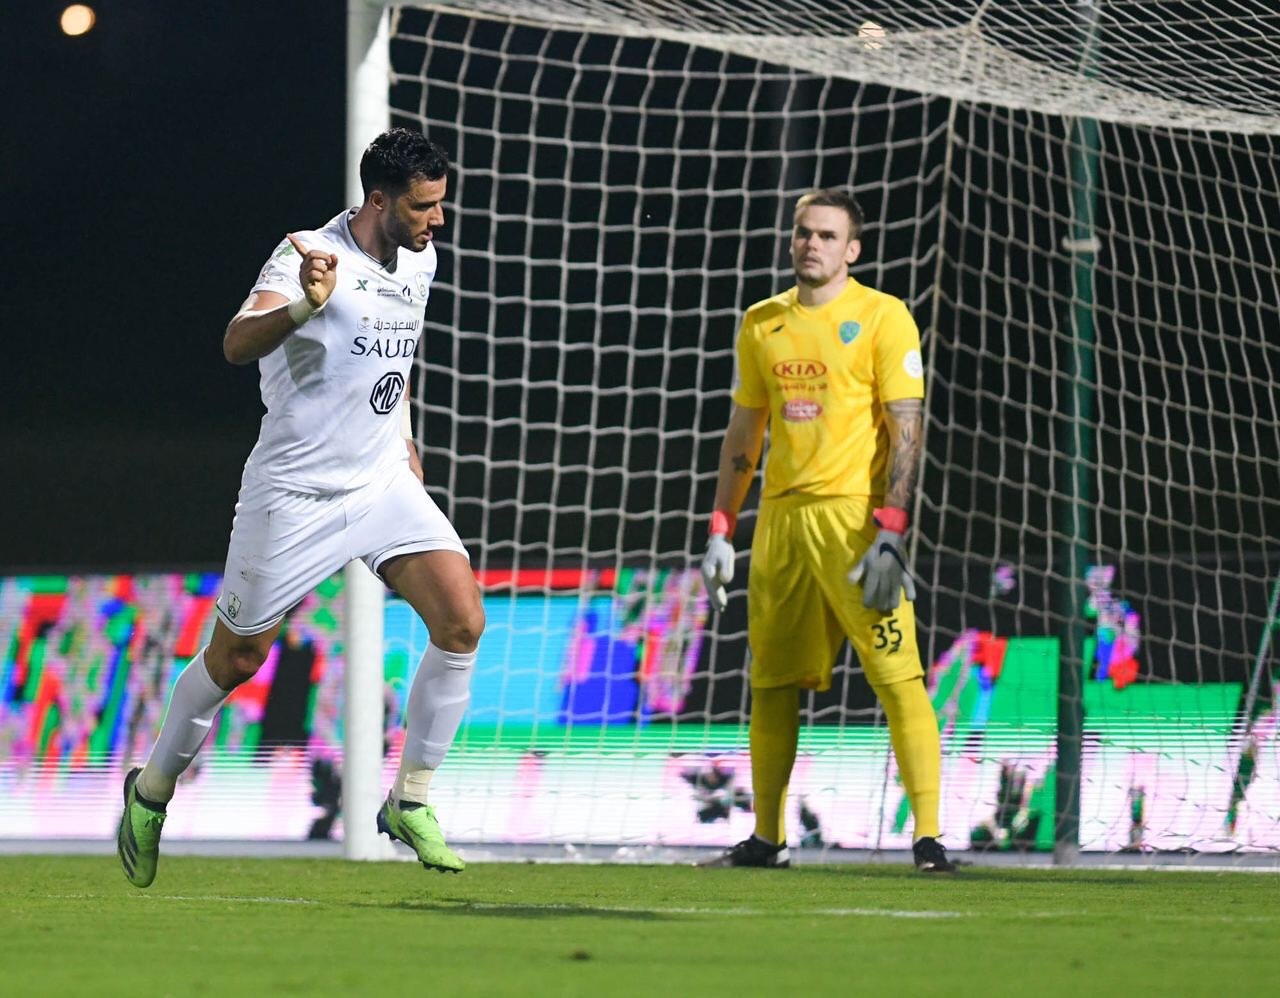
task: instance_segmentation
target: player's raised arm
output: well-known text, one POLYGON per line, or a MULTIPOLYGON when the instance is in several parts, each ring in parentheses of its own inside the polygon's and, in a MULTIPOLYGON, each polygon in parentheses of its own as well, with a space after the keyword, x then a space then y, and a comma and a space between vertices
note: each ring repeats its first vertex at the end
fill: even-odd
POLYGON ((307 250, 291 232, 287 237, 290 243, 301 258, 299 273, 306 300, 313 313, 323 308, 336 285, 338 259, 336 255, 318 250, 307 250))
POLYGON ((299 279, 304 295, 289 301, 284 295, 269 291, 257 291, 251 294, 228 325, 224 337, 224 356, 232 364, 246 364, 257 360, 275 350, 293 330, 302 325, 323 308, 336 286, 338 260, 336 255, 320 250, 307 250, 293 234, 288 234, 288 241, 300 256, 299 279))

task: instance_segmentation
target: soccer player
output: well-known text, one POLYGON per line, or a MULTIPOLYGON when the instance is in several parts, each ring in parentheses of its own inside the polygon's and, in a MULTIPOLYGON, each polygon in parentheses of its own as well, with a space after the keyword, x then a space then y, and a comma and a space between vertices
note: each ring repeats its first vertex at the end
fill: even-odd
POLYGON ((845 638, 850 641, 887 716, 892 743, 914 816, 914 861, 926 873, 954 870, 939 840, 940 742, 936 719, 924 685, 912 604, 916 592, 902 550, 921 449, 923 369, 917 328, 903 301, 858 283, 847 271, 860 255, 863 214, 852 197, 838 190, 814 190, 802 196, 795 207, 791 249, 797 285, 748 309, 739 330, 732 412, 721 450, 717 489, 702 572, 713 607, 723 611, 734 572, 733 530, 769 429, 770 447, 753 544, 747 597, 752 701, 749 735, 756 817, 755 833, 707 865, 787 868, 790 858, 785 839, 785 798, 797 750, 800 690, 829 689, 834 659, 845 638))
POLYGON ((429 781, 452 743, 465 711, 484 614, 469 557, 455 530, 425 491, 410 428, 407 389, 437 259, 433 235, 443 224, 449 165, 447 153, 420 133, 397 127, 376 137, 360 159, 363 204, 341 213, 319 229, 291 234, 277 246, 224 335, 224 356, 235 365, 258 361, 265 413, 256 445, 245 464, 212 638, 178 676, 159 735, 145 766, 127 773, 117 845, 126 876, 138 887, 150 886, 156 874, 161 831, 177 780, 199 751, 230 691, 253 676, 265 659, 290 608, 352 558, 360 558, 419 613, 431 636, 407 698, 404 748, 395 783, 377 816, 378 829, 412 847, 424 867, 459 873, 465 864, 447 845, 427 798, 429 781))

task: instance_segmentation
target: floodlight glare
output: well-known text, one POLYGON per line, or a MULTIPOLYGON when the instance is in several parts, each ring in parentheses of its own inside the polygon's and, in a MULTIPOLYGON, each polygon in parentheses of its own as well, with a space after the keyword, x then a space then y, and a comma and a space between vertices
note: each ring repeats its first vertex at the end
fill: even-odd
POLYGON ((65 34, 69 36, 77 36, 84 35, 92 29, 96 21, 96 15, 92 7, 82 4, 73 4, 63 10, 60 20, 60 25, 65 34))

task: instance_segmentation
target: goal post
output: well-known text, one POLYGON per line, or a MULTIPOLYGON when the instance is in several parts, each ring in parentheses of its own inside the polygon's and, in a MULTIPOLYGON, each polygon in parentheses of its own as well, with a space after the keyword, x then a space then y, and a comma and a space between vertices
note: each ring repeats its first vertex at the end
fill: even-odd
MULTIPOLYGON (((1097 121, 1080 116, 1072 122, 1074 140, 1069 155, 1069 231, 1063 239, 1063 248, 1069 255, 1072 277, 1071 287, 1069 372, 1074 385, 1063 430, 1063 451, 1072 465, 1065 494, 1059 499, 1060 517, 1072 542, 1065 546, 1060 571, 1065 640, 1059 650, 1054 835, 1055 861, 1067 866, 1076 861, 1079 845, 1081 758, 1084 718, 1082 681, 1084 672, 1083 572, 1090 559, 1090 529, 1085 511, 1092 500, 1089 469, 1096 461, 1088 428, 1094 409, 1095 356, 1094 307, 1094 271, 1100 246, 1094 227, 1099 150, 1097 121)), ((1086 80, 1094 74, 1099 10, 1093 0, 1078 0, 1080 46, 1076 74, 1086 80)))
MULTIPOLYGON (((811 186, 850 187, 871 216, 855 278, 906 299, 922 330, 927 366, 926 447, 913 530, 922 652, 944 736, 944 836, 951 847, 1053 849, 1067 863, 1081 850, 1280 849, 1280 763, 1271 646, 1280 563, 1280 425, 1274 388, 1280 357, 1275 218, 1280 217, 1280 94, 1257 58, 1277 16, 1246 0, 1209 19, 1193 5, 1156 0, 1138 21, 1131 6, 1098 0, 873 1, 833 32, 828 6, 554 0, 388 7, 350 0, 348 166, 386 123, 423 127, 455 156, 446 245, 419 349, 416 424, 430 488, 458 528, 491 602, 472 715, 433 792, 446 795, 451 839, 712 845, 747 828, 745 585, 735 585, 727 615, 710 619, 691 568, 700 552, 729 401, 734 332, 743 307, 792 283, 784 246, 794 198, 811 186)), ((848 656, 830 693, 808 698, 788 823, 814 844, 883 848, 910 842, 882 717, 848 656)), ((383 650, 348 631, 347 710, 381 716, 383 650)), ((358 720, 349 713, 345 795, 353 806, 381 763, 382 726, 353 747, 358 720)), ((741 572, 754 519, 751 499, 738 532, 741 572)))
MULTIPOLYGON (((344 820, 344 857, 354 860, 386 859, 390 844, 379 837, 373 818, 380 805, 383 749, 384 591, 380 580, 358 559, 343 570, 348 613, 344 617, 345 670, 342 787, 343 813, 355 820, 344 820)), ((357 0, 349 0, 347 23, 347 109, 344 188, 349 205, 362 204, 363 196, 359 173, 360 158, 372 137, 390 127, 390 110, 387 97, 390 77, 389 36, 390 13, 383 5, 357 0)))

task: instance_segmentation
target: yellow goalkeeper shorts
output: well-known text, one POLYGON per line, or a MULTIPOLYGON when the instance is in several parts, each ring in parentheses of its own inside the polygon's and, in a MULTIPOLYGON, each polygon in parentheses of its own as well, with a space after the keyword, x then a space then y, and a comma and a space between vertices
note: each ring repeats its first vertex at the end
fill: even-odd
POLYGON ((864 498, 793 495, 763 501, 754 535, 748 587, 748 623, 751 652, 750 679, 752 687, 767 688, 794 685, 808 689, 826 690, 830 687, 833 665, 845 637, 851 642, 871 685, 886 685, 922 676, 913 606, 904 597, 898 608, 887 615, 862 606, 862 587, 848 582, 847 575, 873 542, 877 532, 870 501, 864 498))

